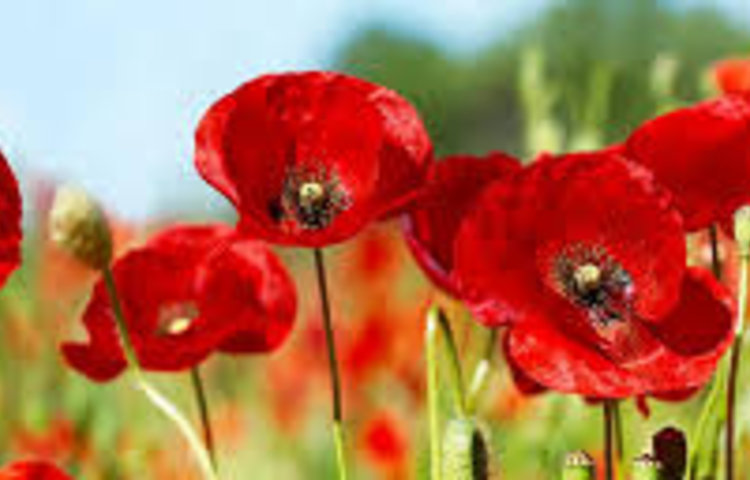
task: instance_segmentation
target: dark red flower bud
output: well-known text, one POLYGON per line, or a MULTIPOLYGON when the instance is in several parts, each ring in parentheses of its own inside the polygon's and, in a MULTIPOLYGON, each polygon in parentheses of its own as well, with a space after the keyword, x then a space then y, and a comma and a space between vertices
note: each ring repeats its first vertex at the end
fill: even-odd
POLYGON ((654 456, 660 461, 663 466, 662 478, 665 480, 678 480, 682 479, 685 473, 687 462, 687 441, 684 433, 678 429, 673 427, 666 427, 655 434, 652 439, 652 447, 654 456))

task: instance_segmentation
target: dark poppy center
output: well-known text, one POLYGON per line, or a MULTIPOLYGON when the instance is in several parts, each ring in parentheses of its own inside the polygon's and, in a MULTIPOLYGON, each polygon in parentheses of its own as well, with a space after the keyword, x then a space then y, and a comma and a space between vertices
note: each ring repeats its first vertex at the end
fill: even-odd
POLYGON ((631 311, 633 292, 631 276, 621 265, 602 249, 598 248, 585 248, 579 246, 566 251, 557 257, 555 267, 555 276, 564 296, 575 304, 585 310, 589 318, 599 326, 606 326, 613 322, 625 320, 631 311))
POLYGON ((191 302, 179 302, 167 304, 161 307, 158 314, 156 329, 158 335, 163 336, 179 335, 188 330, 199 313, 197 307, 191 302))
POLYGON ((351 201, 347 192, 343 187, 337 175, 322 168, 314 168, 304 167, 291 171, 287 176, 280 200, 269 205, 269 214, 278 222, 292 221, 301 228, 307 230, 320 230, 331 224, 338 214, 349 208, 351 201))

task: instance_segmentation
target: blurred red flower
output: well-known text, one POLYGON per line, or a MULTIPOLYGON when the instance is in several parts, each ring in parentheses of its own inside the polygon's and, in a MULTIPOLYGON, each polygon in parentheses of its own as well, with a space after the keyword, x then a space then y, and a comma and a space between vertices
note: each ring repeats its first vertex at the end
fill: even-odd
POLYGON ((500 152, 492 152, 485 157, 463 156, 452 156, 435 163, 431 168, 427 185, 418 199, 409 210, 405 218, 404 227, 407 242, 420 266, 436 285, 455 297, 462 297, 450 275, 453 268, 453 243, 462 219, 472 207, 484 187, 496 180, 510 181, 521 168, 520 163, 515 159, 500 152))
MULTIPOLYGON (((261 242, 236 237, 230 228, 221 226, 177 226, 169 229, 151 239, 144 247, 132 251, 116 261, 113 271, 129 332, 141 367, 148 370, 175 371, 194 367, 214 350, 236 353, 266 352, 278 347, 290 331, 296 312, 296 293, 291 279, 278 258, 261 242)), ((126 365, 105 283, 100 279, 82 319, 90 337, 88 343, 67 343, 62 346, 64 356, 69 365, 94 380, 107 382, 125 369, 126 365)))
POLYGON ((380 411, 371 416, 360 429, 359 444, 368 461, 383 474, 381 478, 400 479, 407 478, 407 466, 410 448, 408 434, 402 423, 392 413, 385 411, 380 411))
POLYGON ((605 151, 555 157, 543 156, 521 174, 515 183, 499 182, 485 189, 473 212, 464 220, 455 244, 456 276, 486 299, 482 320, 491 325, 513 319, 508 334, 507 352, 513 363, 531 380, 549 389, 595 397, 614 398, 689 388, 705 383, 731 338, 733 318, 731 296, 705 270, 685 268, 685 244, 680 216, 670 205, 668 193, 655 184, 646 170, 623 159, 617 152, 605 151))
POLYGON ((624 151, 625 155, 650 169, 658 181, 671 190, 677 207, 683 216, 686 231, 694 231, 731 217, 735 209, 750 201, 750 95, 733 94, 680 109, 652 119, 641 126, 627 140, 624 151))
POLYGON ((72 480, 72 477, 68 475, 54 465, 45 461, 37 460, 30 460, 28 461, 17 461, 7 465, 0 470, 0 480, 72 480))
POLYGON ((750 92, 750 59, 746 58, 730 58, 715 63, 713 67, 713 75, 717 85, 722 92, 727 93, 735 93, 750 92))
POLYGON ((331 72, 313 71, 265 75, 243 85, 214 104, 202 119, 196 134, 196 166, 204 179, 231 200, 240 213, 240 229, 275 243, 302 246, 321 246, 342 241, 354 235, 371 221, 399 208, 413 198, 422 183, 432 156, 431 143, 417 113, 410 104, 393 91, 347 75, 331 72))
POLYGON ((0 152, 0 287, 4 284, 8 277, 20 265, 20 246, 22 233, 21 228, 21 198, 17 181, 5 157, 0 152))

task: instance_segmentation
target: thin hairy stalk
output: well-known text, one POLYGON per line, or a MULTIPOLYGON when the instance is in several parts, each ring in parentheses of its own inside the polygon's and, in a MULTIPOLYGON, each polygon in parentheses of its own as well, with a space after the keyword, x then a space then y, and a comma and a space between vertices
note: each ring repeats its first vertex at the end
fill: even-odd
POLYGON ((107 266, 102 272, 106 287, 111 301, 115 319, 122 340, 123 350, 129 366, 129 372, 137 388, 143 392, 153 405, 175 424, 189 445, 205 478, 209 480, 218 480, 218 476, 213 467, 210 456, 202 443, 200 438, 180 410, 154 387, 147 381, 140 368, 129 331, 128 331, 120 299, 111 269, 107 266))
POLYGON ((204 385, 200 371, 198 366, 191 369, 191 381, 196 401, 199 411, 203 433, 205 446, 209 453, 214 470, 218 471, 218 466, 216 450, 212 426, 210 418, 210 411, 204 385))
POLYGON ((475 413, 479 399, 486 388, 492 368, 492 362, 497 345, 498 329, 496 328, 487 329, 487 339, 483 354, 476 366, 474 372, 469 388, 466 401, 466 408, 469 415, 475 413))
POLYGON ((614 433, 613 429, 614 419, 614 400, 605 400, 603 406, 604 445, 604 452, 605 456, 604 460, 605 468, 605 480, 614 480, 614 433))
POLYGON ((432 307, 427 315, 425 335, 427 379, 427 393, 429 424, 429 431, 431 480, 442 480, 442 444, 439 399, 438 351, 439 314, 438 307, 432 307))
POLYGON ((467 405, 462 368, 454 335, 448 319, 442 310, 438 309, 437 316, 439 325, 442 332, 446 344, 453 386, 452 390, 454 397, 455 408, 458 414, 465 417, 467 413, 467 405))
POLYGON ((336 460, 340 480, 347 480, 347 473, 343 424, 343 412, 341 394, 341 385, 335 343, 335 338, 333 328, 323 252, 319 247, 313 250, 321 304, 321 308, 326 341, 326 345, 331 383, 332 407, 332 428, 336 453, 336 460))

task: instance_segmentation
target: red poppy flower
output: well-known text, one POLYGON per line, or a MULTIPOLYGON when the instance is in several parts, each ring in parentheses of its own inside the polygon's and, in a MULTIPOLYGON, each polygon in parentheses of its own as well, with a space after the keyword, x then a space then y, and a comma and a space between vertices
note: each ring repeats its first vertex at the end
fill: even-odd
POLYGON ((744 58, 732 58, 717 62, 713 67, 713 74, 717 85, 722 92, 727 93, 735 93, 750 92, 750 59, 744 58))
POLYGON ((0 470, 0 480, 72 480, 72 478, 53 464, 43 461, 18 461, 7 465, 0 470))
POLYGON ((608 151, 542 158, 520 175, 515 183, 500 182, 487 188, 471 214, 464 220, 455 244, 456 277, 486 298, 485 323, 498 323, 510 315, 514 320, 509 332, 508 354, 521 371, 533 381, 555 390, 606 399, 695 387, 707 380, 731 336, 731 299, 725 290, 702 270, 691 270, 685 275, 685 243, 679 214, 670 205, 668 193, 658 187, 646 170, 625 160, 615 152, 608 151))
POLYGON ((408 102, 391 90, 339 73, 314 71, 265 75, 243 85, 214 104, 202 119, 196 134, 196 165, 203 178, 232 201, 240 213, 240 229, 275 243, 304 246, 320 246, 346 240, 374 219, 398 209, 411 199, 423 182, 432 154, 429 138, 416 112, 408 102))
MULTIPOLYGON (((236 353, 266 352, 276 348, 290 331, 296 309, 296 295, 292 281, 278 259, 260 242, 236 238, 229 227, 211 226, 186 226, 172 228, 155 237, 142 248, 130 252, 115 263, 113 272, 123 306, 125 319, 141 367, 148 370, 175 371, 194 367, 215 349, 236 353)), ((99 280, 82 319, 90 337, 88 343, 66 343, 62 348, 66 360, 73 367, 94 380, 105 381, 117 376, 126 366, 105 284, 99 280)))
POLYGON ((379 469, 385 472, 399 473, 399 475, 391 475, 387 478, 402 478, 406 475, 404 471, 409 453, 409 439, 404 427, 394 415, 387 411, 380 411, 367 420, 360 434, 360 442, 368 460, 379 469))
POLYGON ((663 115, 645 123, 632 134, 625 144, 625 155, 651 169, 657 180, 672 191, 676 205, 684 217, 686 231, 695 231, 732 215, 735 209, 750 200, 750 95, 735 94, 704 102, 663 115))
POLYGON ((419 264, 434 283, 455 297, 463 297, 451 279, 450 275, 453 268, 453 243, 462 219, 471 208, 484 187, 495 180, 512 178, 521 168, 518 160, 499 152, 493 152, 485 157, 463 156, 448 157, 432 166, 427 184, 419 198, 412 206, 405 218, 404 227, 407 242, 419 264))
POLYGON ((21 219, 21 199, 18 184, 4 156, 0 152, 0 286, 4 284, 8 277, 20 265, 21 219))

